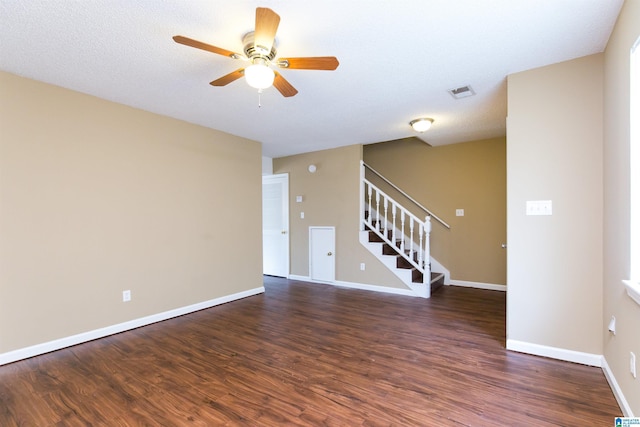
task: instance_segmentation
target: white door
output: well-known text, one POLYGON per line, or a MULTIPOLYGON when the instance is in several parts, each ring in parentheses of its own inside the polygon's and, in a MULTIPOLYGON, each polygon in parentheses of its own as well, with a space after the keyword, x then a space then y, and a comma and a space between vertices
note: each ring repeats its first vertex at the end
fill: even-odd
POLYGON ((310 274, 310 279, 314 281, 327 282, 335 282, 335 227, 310 227, 309 232, 310 252, 309 250, 310 258, 309 266, 310 274))
POLYGON ((263 235, 263 274, 284 277, 288 277, 289 271, 289 231, 288 174, 262 176, 263 235))

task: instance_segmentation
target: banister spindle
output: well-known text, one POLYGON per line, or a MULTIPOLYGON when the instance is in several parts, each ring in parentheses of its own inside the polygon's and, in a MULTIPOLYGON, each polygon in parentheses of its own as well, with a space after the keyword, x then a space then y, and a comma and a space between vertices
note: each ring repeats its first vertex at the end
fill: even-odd
POLYGON ((414 237, 414 218, 415 217, 411 216, 409 225, 410 229, 409 244, 410 249, 409 250, 409 255, 410 259, 413 259, 413 255, 414 237))
POLYGON ((424 268, 424 263, 423 265, 424 257, 423 243, 424 229, 424 224, 420 224, 419 229, 419 248, 418 259, 418 263, 421 268, 424 268))
POLYGON ((397 239, 396 232, 396 217, 397 205, 394 203, 392 203, 392 241, 395 247, 396 243, 396 237, 397 239))
POLYGON ((385 239, 388 239, 388 223, 387 219, 388 211, 388 199, 386 196, 384 199, 384 233, 385 239))
POLYGON ((405 211, 401 209, 401 227, 400 244, 400 248, 401 252, 404 252, 405 244, 404 242, 405 238, 404 232, 405 228, 405 211))
POLYGON ((368 185, 367 189, 368 199, 368 216, 367 220, 370 227, 371 226, 373 213, 372 212, 372 186, 369 182, 368 185))
POLYGON ((380 203, 380 193, 377 189, 376 192, 376 228, 379 232, 380 230, 380 207, 379 209, 380 203))

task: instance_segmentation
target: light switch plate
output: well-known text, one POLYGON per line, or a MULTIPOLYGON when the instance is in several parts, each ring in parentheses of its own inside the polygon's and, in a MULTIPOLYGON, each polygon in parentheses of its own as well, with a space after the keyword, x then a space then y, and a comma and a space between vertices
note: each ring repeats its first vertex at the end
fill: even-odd
POLYGON ((552 215, 552 200, 541 200, 537 201, 526 201, 526 215, 532 215, 536 216, 543 215, 552 215))
POLYGON ((301 203, 303 201, 303 197, 299 195, 300 196, 296 196, 296 201, 297 203, 301 203))
POLYGON ((464 209, 456 209, 456 216, 464 216, 464 209))

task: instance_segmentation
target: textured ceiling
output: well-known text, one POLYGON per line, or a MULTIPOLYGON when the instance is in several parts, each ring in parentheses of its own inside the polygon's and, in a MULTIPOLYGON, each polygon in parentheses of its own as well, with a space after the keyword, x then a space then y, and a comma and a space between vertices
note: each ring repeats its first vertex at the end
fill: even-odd
POLYGON ((0 69, 9 72, 259 141, 265 156, 275 157, 354 144, 366 144, 415 136, 407 122, 424 115, 436 119, 432 129, 419 136, 433 146, 505 135, 506 123, 506 75, 603 51, 622 5, 622 0, 268 0, 262 2, 243 0, 85 0, 0 0, 0 69), (336 56, 341 63, 336 71, 281 70, 282 75, 300 91, 294 98, 283 98, 273 87, 264 92, 258 108, 258 93, 241 79, 224 87, 212 87, 207 83, 242 66, 242 62, 175 43, 171 37, 179 34, 233 51, 242 52, 241 36, 254 28, 255 7, 270 7, 282 17, 277 34, 278 56, 336 56), (470 84, 478 95, 455 101, 446 90, 470 84))

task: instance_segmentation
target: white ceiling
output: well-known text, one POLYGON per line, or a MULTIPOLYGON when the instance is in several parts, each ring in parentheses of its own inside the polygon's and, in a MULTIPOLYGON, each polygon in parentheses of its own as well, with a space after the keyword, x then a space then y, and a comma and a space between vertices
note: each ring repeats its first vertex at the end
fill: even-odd
POLYGON ((411 119, 425 115, 436 120, 431 130, 419 136, 433 146, 505 135, 506 109, 506 75, 603 51, 624 0, 260 0, 0 0, 0 69, 134 107, 213 128, 261 142, 264 156, 276 157, 348 145, 373 143, 416 136, 407 124, 411 119), (270 7, 282 17, 277 34, 278 56, 335 56, 341 61, 337 71, 281 70, 281 74, 300 91, 296 97, 284 98, 273 87, 262 93, 262 107, 258 108, 258 94, 241 79, 224 87, 212 87, 207 83, 242 66, 242 62, 175 43, 171 37, 179 34, 237 52, 242 52, 241 36, 255 27, 255 7, 270 7), (478 95, 456 101, 446 90, 470 84, 478 95))

